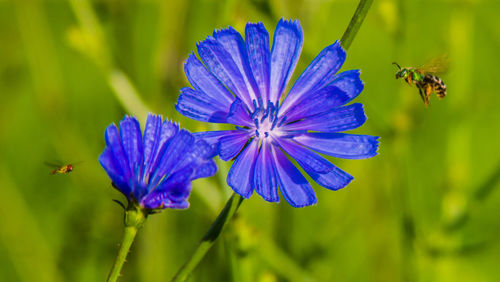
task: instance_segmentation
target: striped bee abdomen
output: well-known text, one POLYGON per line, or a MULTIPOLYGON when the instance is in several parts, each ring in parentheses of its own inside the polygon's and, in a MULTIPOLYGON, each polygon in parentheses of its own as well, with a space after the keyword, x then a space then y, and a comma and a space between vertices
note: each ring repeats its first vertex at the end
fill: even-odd
POLYGON ((431 88, 435 91, 438 98, 444 98, 446 95, 447 91, 446 86, 442 80, 438 77, 430 74, 426 74, 423 80, 422 84, 431 86, 431 88))

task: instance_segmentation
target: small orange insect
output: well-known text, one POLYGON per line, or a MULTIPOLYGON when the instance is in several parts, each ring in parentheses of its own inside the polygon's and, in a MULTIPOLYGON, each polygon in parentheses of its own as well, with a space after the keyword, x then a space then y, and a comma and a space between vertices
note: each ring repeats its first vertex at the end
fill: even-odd
POLYGON ((51 174, 53 174, 60 173, 58 174, 68 173, 72 171, 73 169, 73 165, 71 164, 66 164, 68 165, 64 165, 59 168, 52 170, 51 174))
POLYGON ((61 165, 48 163, 46 162, 47 165, 52 167, 54 168, 51 172, 52 175, 57 174, 67 174, 73 171, 73 166, 77 163, 71 164, 61 165))

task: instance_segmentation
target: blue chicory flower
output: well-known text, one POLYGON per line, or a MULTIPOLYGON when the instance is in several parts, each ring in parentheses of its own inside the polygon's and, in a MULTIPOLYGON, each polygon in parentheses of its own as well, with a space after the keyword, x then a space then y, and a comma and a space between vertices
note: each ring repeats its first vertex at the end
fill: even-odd
POLYGON ((126 196, 130 204, 151 211, 168 208, 183 209, 189 206, 188 199, 191 189, 191 181, 198 178, 211 176, 216 173, 217 168, 212 158, 216 153, 212 147, 203 140, 195 138, 189 131, 179 128, 179 125, 168 120, 163 120, 161 116, 150 114, 147 119, 143 137, 138 120, 134 117, 125 116, 119 124, 119 131, 115 124, 108 126, 105 132, 106 147, 98 160, 111 179, 113 186, 126 196))
POLYGON ((206 122, 234 124, 237 128, 230 130, 195 133, 209 143, 218 147, 221 159, 226 160, 235 159, 227 178, 227 183, 237 193, 246 198, 250 197, 254 190, 267 201, 279 202, 278 187, 286 200, 294 207, 302 207, 317 203, 316 195, 307 180, 289 159, 294 159, 312 179, 320 185, 332 190, 343 188, 354 178, 315 152, 339 158, 352 159, 370 158, 377 154, 378 142, 375 136, 338 133, 360 127, 367 120, 361 103, 347 104, 360 94, 364 86, 359 77, 359 70, 350 70, 336 74, 345 60, 347 54, 338 41, 322 50, 296 81, 286 96, 282 97, 301 53, 303 38, 301 26, 298 21, 282 20, 277 24, 271 50, 269 46, 269 35, 262 23, 247 23, 245 30, 245 39, 232 27, 216 31, 205 40, 197 44, 199 59, 192 53, 185 62, 185 73, 193 88, 182 88, 175 108, 182 114, 193 119, 206 122))

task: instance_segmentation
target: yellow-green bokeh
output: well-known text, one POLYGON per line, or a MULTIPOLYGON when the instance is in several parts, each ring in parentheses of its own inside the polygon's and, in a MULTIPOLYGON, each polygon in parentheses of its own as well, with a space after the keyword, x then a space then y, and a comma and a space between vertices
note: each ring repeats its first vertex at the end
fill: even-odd
MULTIPOLYGON (((350 49, 343 69, 361 69, 366 88, 356 101, 364 103, 369 120, 356 133, 381 136, 380 155, 368 160, 331 160, 356 178, 347 188, 334 192, 316 186, 318 205, 296 210, 285 203, 271 205, 256 195, 242 204, 238 216, 193 274, 192 281, 485 281, 500 281, 498 266, 500 259, 500 193, 497 188, 500 175, 500 97, 497 85, 500 56, 500 2, 493 0, 379 0, 374 2, 350 49), (403 66, 418 66, 443 53, 449 57, 449 71, 441 76, 448 88, 448 96, 441 101, 432 96, 430 107, 425 108, 416 89, 395 78, 394 60, 403 66)), ((183 62, 196 45, 215 29, 230 25, 242 32, 247 21, 262 21, 271 33, 280 17, 299 19, 304 30, 303 52, 294 77, 300 73, 321 49, 340 38, 357 6, 354 0, 286 1, 282 0, 98 1, 1 1, 0 8, 0 281, 103 281, 111 267, 123 229, 123 211, 111 199, 121 199, 96 160, 104 146, 104 129, 109 123, 118 121, 126 114, 137 114, 143 121, 148 110, 161 114, 194 131, 216 129, 214 125, 195 122, 176 113, 174 106, 180 87, 189 86, 183 72, 183 62), (44 162, 80 162, 69 175, 52 175, 44 162)), ((190 209, 181 211, 169 210, 150 217, 139 234, 125 265, 121 281, 168 281, 188 257, 231 193, 225 182, 228 166, 221 162, 218 176, 195 182, 190 209)))

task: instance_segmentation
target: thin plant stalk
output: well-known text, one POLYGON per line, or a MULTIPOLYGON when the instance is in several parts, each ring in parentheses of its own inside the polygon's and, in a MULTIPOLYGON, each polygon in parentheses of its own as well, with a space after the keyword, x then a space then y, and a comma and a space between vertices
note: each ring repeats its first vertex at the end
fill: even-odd
POLYGON ((374 0, 361 0, 359 3, 357 8, 350 22, 341 39, 342 47, 347 50, 350 46, 366 16, 366 15, 372 4, 374 0))
POLYGON ((112 268, 107 278, 107 282, 116 282, 120 274, 121 270, 126 260, 126 258, 138 231, 142 226, 147 216, 146 212, 138 208, 127 210, 125 214, 125 229, 120 248, 112 268))
POLYGON ((184 265, 180 269, 172 280, 176 282, 181 281, 186 281, 189 276, 213 245, 218 237, 222 232, 225 226, 233 217, 244 199, 239 195, 234 193, 227 202, 225 206, 212 225, 208 231, 201 240, 198 246, 194 252, 184 265))

